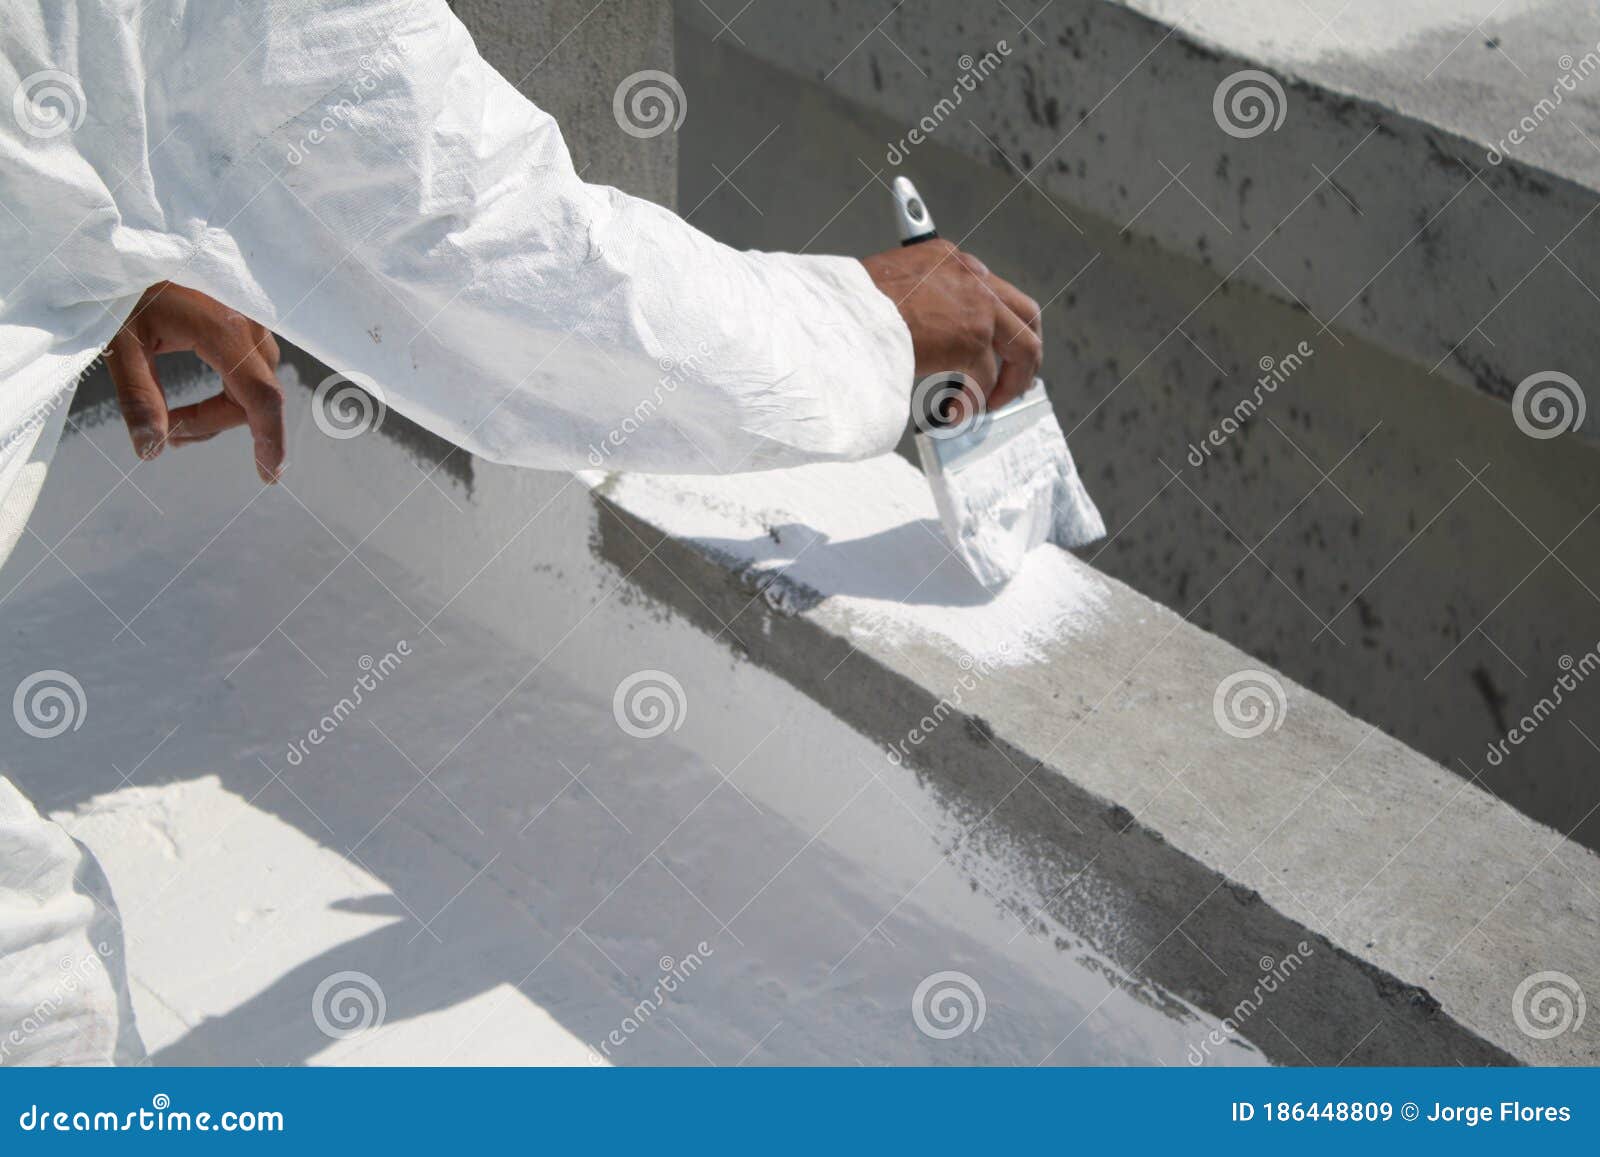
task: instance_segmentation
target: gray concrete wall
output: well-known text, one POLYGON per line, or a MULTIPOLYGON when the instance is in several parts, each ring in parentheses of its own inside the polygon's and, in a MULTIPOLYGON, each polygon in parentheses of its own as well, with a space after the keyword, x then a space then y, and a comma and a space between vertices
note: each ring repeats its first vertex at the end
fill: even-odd
MULTIPOLYGON (((1111 526, 1110 542, 1086 555, 1098 566, 1543 820, 1593 847, 1600 843, 1600 781, 1593 776, 1600 680, 1589 680, 1495 765, 1486 753, 1557 687, 1600 641, 1599 453, 1579 438, 1525 438, 1500 400, 1451 380, 1341 324, 1325 333, 1313 313, 1239 278, 1224 283, 1195 232, 1185 253, 1165 227, 1145 231, 1159 211, 1206 215, 1176 184, 1129 227, 1129 219, 1156 190, 1129 184, 1117 218, 1021 184, 1005 166, 973 164, 1000 126, 1042 135, 1053 117, 1070 128, 1065 100, 1036 126, 1025 111, 1046 98, 1041 69, 1081 67, 1075 51, 1056 44, 1011 58, 901 166, 921 182, 943 228, 1046 303, 1047 369, 1058 411, 1111 526), (1302 341, 1312 352, 1264 397, 1255 417, 1194 465, 1189 453, 1255 392, 1264 361, 1290 367, 1302 341)), ((701 224, 738 245, 862 253, 884 246, 888 233, 885 149, 903 136, 912 100, 889 77, 948 92, 959 62, 907 46, 930 78, 923 81, 882 34, 871 36, 822 84, 784 72, 823 58, 779 6, 753 8, 711 44, 716 25, 684 8, 678 54, 694 114, 682 130, 682 203, 701 224), (751 55, 782 39, 796 46, 777 64, 751 55), (894 118, 870 112, 865 103, 897 108, 894 118)), ((1068 149, 1091 176, 1061 173, 1056 188, 1080 196, 1111 167, 1132 183, 1152 157, 1133 158, 1146 127, 1119 104, 1081 128, 1068 149)), ((1302 209, 1295 235, 1309 245, 1348 204, 1326 186, 1302 209)), ((1128 85, 1150 85, 1197 58, 1171 40, 1128 85)), ((1425 297, 1420 281, 1408 289, 1415 315, 1452 302, 1455 275, 1438 272, 1425 297)), ((1183 178, 1198 193, 1217 165, 1207 159, 1183 178)), ((1347 247, 1338 269, 1360 268, 1370 254, 1347 247)), ((1492 247, 1505 239, 1501 227, 1479 229, 1476 242, 1492 247)), ((968 27, 964 41, 975 54, 990 31, 968 27)), ((848 16, 813 31, 844 39, 848 16)), ((1383 212, 1359 185, 1367 219, 1383 212)), ((837 64, 865 30, 827 59, 837 64)), ((1383 131, 1368 146, 1394 143, 1383 131)))
POLYGON ((622 131, 613 115, 612 97, 626 79, 643 70, 674 71, 671 0, 612 0, 598 4, 585 0, 452 0, 452 8, 472 32, 483 57, 559 123, 580 173, 591 182, 611 185, 671 207, 676 193, 677 136, 671 132, 639 138, 622 131))
MULTIPOLYGON (((1528 374, 1556 368, 1583 377, 1600 352, 1600 253, 1592 208, 1600 174, 1600 26, 1583 0, 1444 0, 1322 13, 1310 5, 1259 0, 1238 4, 1158 0, 1059 0, 1030 17, 1007 6, 935 0, 882 12, 872 5, 835 5, 823 21, 806 5, 708 3, 680 5, 681 18, 697 30, 889 115, 899 126, 871 155, 878 164, 912 125, 931 117, 935 141, 1028 180, 1029 186, 1125 225, 1229 278, 1298 304, 1323 325, 1354 332, 1442 376, 1506 400, 1528 374), (1223 131, 1214 104, 1221 85, 1246 69, 1268 70, 1278 128, 1243 137, 1223 131), (1005 43, 1005 64, 954 105, 955 86, 966 65, 1005 43), (1542 122, 1502 165, 1490 164, 1490 150, 1528 114, 1542 122), (1573 91, 1548 113, 1535 108, 1570 73, 1573 91)), ((1582 432, 1600 436, 1600 417, 1590 417, 1582 432)))

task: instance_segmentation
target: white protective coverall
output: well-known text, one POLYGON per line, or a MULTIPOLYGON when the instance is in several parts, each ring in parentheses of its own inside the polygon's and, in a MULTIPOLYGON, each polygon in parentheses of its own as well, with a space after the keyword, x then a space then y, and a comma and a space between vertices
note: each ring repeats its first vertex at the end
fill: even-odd
MULTIPOLYGON (((152 282, 186 284, 259 321, 360 383, 373 385, 390 407, 484 459, 534 467, 713 473, 873 455, 890 450, 904 426, 913 361, 910 332, 855 259, 732 251, 658 206, 579 180, 557 125, 480 58, 467 31, 440 0, 9 0, 0 23, 0 562, 16 543, 40 486, 76 384, 152 282)), ((131 1058, 136 1047, 109 914, 92 899, 93 860, 0 778, 0 1062, 89 1063, 131 1058)), ((0 773, 39 739, 12 731, 0 746, 0 773)))

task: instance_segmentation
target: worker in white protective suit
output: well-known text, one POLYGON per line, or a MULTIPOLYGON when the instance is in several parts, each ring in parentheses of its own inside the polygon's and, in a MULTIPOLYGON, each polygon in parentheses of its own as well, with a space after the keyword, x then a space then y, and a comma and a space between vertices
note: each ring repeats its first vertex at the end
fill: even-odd
MULTIPOLYGON (((6 0, 0 39, 0 561, 23 533, 79 378, 105 353, 139 457, 245 425, 264 484, 284 468, 284 419, 273 330, 382 396, 389 406, 462 448, 493 461, 550 469, 591 467, 597 447, 608 470, 697 473, 750 470, 889 452, 905 426, 910 384, 919 373, 966 372, 998 407, 1031 382, 1041 356, 1037 305, 943 241, 860 259, 732 251, 660 207, 578 179, 557 125, 486 64, 443 0, 6 0), (219 396, 168 412, 155 354, 192 348, 222 376, 219 396), (656 395, 664 364, 676 367, 673 398, 641 423, 635 407, 656 395)), ((0 777, 0 1063, 106 1063, 139 1059, 113 905, 93 859, 0 777)), ((0 745, 0 775, 37 740, 12 729, 0 745)))

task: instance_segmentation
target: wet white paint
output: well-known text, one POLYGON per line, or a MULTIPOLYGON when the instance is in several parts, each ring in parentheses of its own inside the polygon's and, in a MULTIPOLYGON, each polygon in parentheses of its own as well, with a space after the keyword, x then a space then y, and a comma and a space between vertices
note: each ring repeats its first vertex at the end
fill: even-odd
POLYGON ((1045 661, 1052 648, 1092 625, 1105 604, 1106 586, 1095 572, 1061 549, 1046 544, 1029 554, 1014 579, 999 592, 989 593, 970 575, 945 542, 927 481, 899 458, 889 456, 870 463, 816 465, 752 475, 696 478, 581 475, 628 509, 679 537, 693 540, 731 560, 733 566, 780 577, 773 596, 781 601, 786 584, 828 598, 830 610, 847 618, 849 629, 865 637, 914 638, 965 654, 986 666, 1007 667, 1045 661))
MULTIPOLYGON (((292 440, 287 489, 257 492, 240 440, 226 438, 119 477, 132 464, 119 426, 65 441, 35 526, 57 548, 59 560, 26 543, 5 573, 0 686, 45 665, 73 671, 90 699, 82 730, 7 751, 8 775, 101 857, 121 903, 138 1014, 157 1062, 239 1063, 615 1063, 1182 1063, 1215 1021, 1149 1007, 1117 970, 1063 927, 1029 930, 941 855, 954 823, 911 774, 776 678, 732 657, 722 643, 628 595, 620 577, 587 557, 583 489, 512 471, 479 470, 472 498, 379 436, 335 444, 303 420, 292 440), (669 671, 685 691, 681 727, 641 740, 618 727, 611 690, 643 667, 669 671), (941 1040, 918 1029, 911 999, 926 977, 951 970, 971 977, 986 999, 982 1026, 941 1040), (383 993, 383 1025, 347 1038, 329 1037, 312 1012, 319 985, 346 972, 368 975, 383 993), (406 640, 413 651, 331 729, 320 723, 361 672, 406 640), (637 1017, 640 999, 691 953, 702 963, 655 1014, 637 1017), (315 726, 327 735, 296 765, 286 753, 315 726), (540 486, 551 504, 530 526, 540 486)), ((1065 554, 1042 555, 1000 606, 962 605, 956 563, 929 575, 901 570, 937 542, 924 493, 898 486, 867 497, 823 469, 746 480, 709 532, 787 552, 806 582, 850 604, 863 629, 917 629, 976 650, 1030 606, 1055 638, 1093 611, 1095 580, 1065 554), (813 501, 833 508, 832 550, 804 522, 813 501), (947 601, 902 605, 901 582, 947 601), (754 510, 770 513, 779 542, 750 520, 754 510), (848 591, 878 569, 880 589, 848 591)), ((1217 1061, 1260 1064, 1258 1053, 1233 1045, 1217 1061)))

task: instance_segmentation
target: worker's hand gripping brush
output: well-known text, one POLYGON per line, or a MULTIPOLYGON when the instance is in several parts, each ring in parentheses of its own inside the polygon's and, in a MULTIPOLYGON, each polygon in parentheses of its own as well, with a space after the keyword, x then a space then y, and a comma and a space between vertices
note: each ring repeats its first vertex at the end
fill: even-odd
MULTIPOLYGON (((1105 536, 1101 515, 1082 483, 1041 379, 1019 398, 990 413, 975 401, 973 389, 954 375, 950 381, 932 377, 920 385, 913 398, 914 441, 944 529, 954 552, 985 587, 995 589, 1011 580, 1032 548, 1047 541, 1065 548, 1084 546, 1105 536)), ((938 237, 931 215, 912 182, 899 176, 892 187, 901 244, 912 245, 938 237)))

